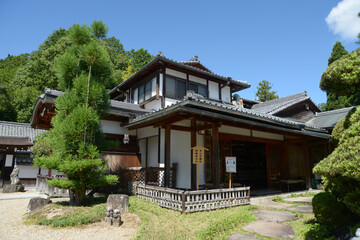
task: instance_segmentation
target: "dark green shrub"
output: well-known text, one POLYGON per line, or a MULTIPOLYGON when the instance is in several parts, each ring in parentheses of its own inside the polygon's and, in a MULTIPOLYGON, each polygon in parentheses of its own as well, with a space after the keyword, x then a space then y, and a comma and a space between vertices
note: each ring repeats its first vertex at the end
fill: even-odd
POLYGON ((334 197, 334 196, 327 192, 323 192, 314 196, 313 201, 312 199, 313 210, 316 220, 321 223, 324 224, 336 227, 341 226, 347 224, 343 221, 344 219, 344 213, 346 210, 345 206, 334 197))

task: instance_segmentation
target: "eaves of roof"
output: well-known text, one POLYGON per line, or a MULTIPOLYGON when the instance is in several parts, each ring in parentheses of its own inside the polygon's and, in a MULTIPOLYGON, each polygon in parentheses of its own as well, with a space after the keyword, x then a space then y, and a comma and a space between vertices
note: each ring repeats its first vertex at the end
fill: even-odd
POLYGON ((195 114, 213 116, 211 117, 226 118, 231 119, 235 121, 242 122, 254 125, 259 125, 280 130, 294 132, 305 135, 316 136, 327 139, 330 137, 326 130, 321 128, 317 128, 306 124, 270 115, 271 114, 265 114, 248 109, 238 107, 233 105, 220 103, 204 99, 193 99, 191 100, 187 99, 157 111, 140 116, 130 121, 127 127, 136 127, 136 126, 151 120, 162 117, 170 113, 185 111, 192 112, 195 114))
POLYGON ((192 71, 202 75, 207 76, 231 83, 244 89, 250 87, 250 85, 244 81, 236 80, 233 79, 229 77, 225 77, 211 72, 187 65, 181 62, 176 61, 165 57, 163 56, 157 55, 152 61, 147 64, 142 68, 131 76, 126 80, 115 87, 111 90, 109 91, 109 95, 110 95, 114 94, 117 90, 127 86, 135 79, 140 76, 143 72, 152 68, 159 64, 164 63, 172 64, 184 69, 192 71))
MULTIPOLYGON (((136 115, 134 116, 140 115, 146 113, 152 112, 152 110, 150 110, 144 109, 139 106, 135 104, 123 102, 112 100, 110 100, 110 108, 108 113, 111 115, 125 117, 130 117, 130 115, 136 115)), ((45 88, 45 90, 44 94, 40 95, 35 104, 31 121, 30 122, 31 126, 35 127, 36 114, 38 114, 39 113, 35 110, 38 108, 39 104, 45 104, 43 103, 52 104, 55 102, 56 98, 64 94, 64 92, 45 88)))
POLYGON ((308 97, 306 92, 296 94, 268 101, 253 105, 252 110, 264 113, 273 114, 271 115, 276 114, 293 106, 296 104, 306 101, 310 101, 310 102, 315 110, 320 112, 320 111, 314 102, 312 101, 310 97, 308 97))

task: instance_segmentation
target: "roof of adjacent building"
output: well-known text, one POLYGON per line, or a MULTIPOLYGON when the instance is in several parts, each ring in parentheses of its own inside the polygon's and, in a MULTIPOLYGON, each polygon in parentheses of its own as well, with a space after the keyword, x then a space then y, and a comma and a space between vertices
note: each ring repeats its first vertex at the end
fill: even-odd
MULTIPOLYGON (((110 115, 126 117, 131 117, 136 116, 140 114, 151 112, 152 110, 143 109, 138 105, 114 100, 110 100, 110 108, 108 112, 110 115)), ((36 124, 37 115, 41 110, 42 109, 38 109, 41 105, 45 103, 50 104, 54 104, 56 98, 64 94, 64 92, 50 89, 49 88, 45 88, 45 90, 43 94, 39 96, 36 103, 35 104, 32 118, 30 122, 31 126, 35 126, 36 124)))
POLYGON ((28 138, 32 140, 39 134, 43 132, 45 132, 45 130, 37 129, 32 128, 30 124, 26 123, 9 122, 5 121, 0 121, 0 137, 11 137, 24 138, 28 138))
POLYGON ((328 139, 330 136, 325 129, 316 127, 306 124, 271 115, 266 113, 261 113, 257 111, 236 106, 232 104, 221 103, 216 101, 212 101, 207 99, 185 98, 185 99, 165 108, 139 116, 129 122, 128 127, 136 127, 143 123, 149 122, 157 118, 163 117, 172 112, 184 110, 195 109, 195 112, 205 116, 216 118, 216 113, 220 113, 217 117, 225 119, 231 117, 234 121, 245 122, 249 124, 265 126, 271 128, 286 131, 290 131, 306 135, 321 137, 328 139))
POLYGON ((347 107, 349 108, 345 108, 334 110, 316 113, 316 116, 305 123, 307 124, 314 127, 318 127, 328 129, 332 129, 340 119, 346 116, 354 107, 347 107))
POLYGON ((235 80, 230 77, 221 76, 212 72, 200 63, 197 56, 196 56, 188 61, 177 61, 167 58, 160 52, 154 58, 154 59, 147 64, 142 68, 127 79, 123 82, 109 91, 110 96, 116 95, 116 94, 119 89, 123 90, 129 87, 133 84, 136 79, 147 76, 149 70, 154 69, 157 67, 167 65, 175 67, 181 69, 187 70, 195 74, 202 75, 205 77, 211 78, 223 81, 233 85, 240 89, 245 89, 251 86, 245 81, 235 80))
POLYGON ((273 115, 278 113, 295 105, 296 104, 306 101, 310 101, 317 112, 320 112, 320 109, 318 109, 315 103, 314 104, 308 95, 307 97, 307 92, 305 91, 300 93, 280 98, 259 103, 258 104, 254 104, 251 109, 258 112, 263 113, 265 113, 273 115))

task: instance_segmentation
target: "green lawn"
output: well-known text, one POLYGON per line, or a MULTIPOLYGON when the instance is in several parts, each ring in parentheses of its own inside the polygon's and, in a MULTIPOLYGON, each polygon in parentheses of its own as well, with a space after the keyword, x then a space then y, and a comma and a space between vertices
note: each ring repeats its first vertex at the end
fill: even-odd
MULTIPOLYGON (((130 202, 129 211, 138 215, 142 221, 136 239, 225 239, 232 234, 237 233, 247 233, 241 228, 256 219, 252 212, 259 207, 255 206, 244 206, 204 212, 182 214, 179 212, 162 208, 156 204, 140 200, 132 196, 129 200, 130 202)), ((86 207, 70 207, 67 202, 54 203, 47 206, 40 211, 33 214, 27 214, 27 223, 31 224, 48 225, 54 227, 64 227, 71 226, 75 227, 80 225, 87 224, 103 220, 106 212, 106 198, 97 198, 90 200, 86 207), (58 213, 49 219, 49 213, 58 213)), ((297 214, 298 220, 286 223, 293 227, 296 235, 296 239, 327 239, 330 229, 320 225, 315 222, 313 214, 297 214)), ((274 239, 260 236, 256 236, 266 239, 274 239)), ((287 199, 276 199, 283 201, 287 199)))

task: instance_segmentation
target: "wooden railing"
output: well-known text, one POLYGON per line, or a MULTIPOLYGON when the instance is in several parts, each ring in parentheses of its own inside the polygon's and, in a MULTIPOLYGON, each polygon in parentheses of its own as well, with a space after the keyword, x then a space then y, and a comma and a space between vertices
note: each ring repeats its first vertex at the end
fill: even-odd
POLYGON ((57 187, 49 186, 46 180, 46 179, 50 180, 55 178, 51 176, 39 175, 37 175, 36 186, 36 190, 41 193, 44 193, 50 196, 67 196, 69 195, 69 191, 66 189, 62 189, 57 187))
POLYGON ((156 202, 159 206, 182 212, 182 213, 204 211, 250 204, 250 187, 243 187, 227 189, 217 189, 193 191, 187 191, 168 188, 138 184, 136 194, 138 198, 152 202, 156 202))
MULTIPOLYGON (((119 190, 120 189, 125 189, 131 191, 128 193, 132 194, 132 191, 129 190, 129 188, 136 188, 136 186, 129 187, 129 184, 136 184, 136 185, 140 184, 144 185, 161 186, 165 186, 165 169, 158 167, 150 167, 146 168, 140 167, 129 167, 131 168, 122 169, 115 172, 110 172, 108 173, 117 175, 119 180, 117 185, 112 188, 119 190)), ((177 164, 173 163, 172 167, 170 169, 170 180, 169 184, 172 188, 176 188, 176 178, 177 164)))

